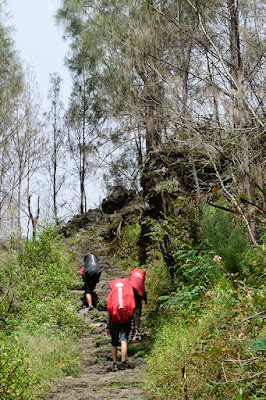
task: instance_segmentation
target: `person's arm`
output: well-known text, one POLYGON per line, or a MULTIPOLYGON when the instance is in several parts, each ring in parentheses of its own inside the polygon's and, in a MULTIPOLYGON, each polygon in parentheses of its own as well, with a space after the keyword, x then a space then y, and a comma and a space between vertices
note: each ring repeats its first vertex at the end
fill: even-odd
POLYGON ((144 293, 143 299, 145 303, 146 305, 147 303, 147 294, 146 289, 144 293))
POLYGON ((110 331, 111 321, 111 317, 109 311, 108 312, 108 319, 106 327, 106 336, 109 338, 111 336, 110 331))
POLYGON ((135 309, 133 314, 134 322, 134 330, 133 335, 137 334, 138 330, 137 325, 136 312, 135 309))

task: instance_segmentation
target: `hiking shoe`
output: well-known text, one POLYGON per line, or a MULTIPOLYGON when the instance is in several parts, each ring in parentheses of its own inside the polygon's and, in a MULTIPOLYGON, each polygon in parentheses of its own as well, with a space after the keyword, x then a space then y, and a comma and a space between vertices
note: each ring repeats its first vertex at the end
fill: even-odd
POLYGON ((88 307, 88 311, 92 311, 93 310, 93 306, 92 305, 88 307))
POLYGON ((137 342, 141 340, 141 336, 139 334, 135 335, 132 339, 132 341, 137 342))
POLYGON ((112 372, 114 372, 118 371, 118 367, 117 363, 113 363, 112 368, 112 372))
POLYGON ((134 369, 135 367, 135 366, 127 361, 125 361, 121 363, 120 368, 122 370, 130 369, 134 369))

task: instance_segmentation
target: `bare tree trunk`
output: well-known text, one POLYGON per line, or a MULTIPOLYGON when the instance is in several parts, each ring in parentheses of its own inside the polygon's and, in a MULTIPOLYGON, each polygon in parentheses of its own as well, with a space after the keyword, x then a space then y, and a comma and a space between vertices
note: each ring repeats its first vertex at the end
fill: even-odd
POLYGON ((21 217, 21 196, 22 176, 21 161, 20 159, 19 171, 19 175, 17 188, 18 192, 17 201, 17 239, 18 251, 19 257, 22 253, 22 236, 21 217))
MULTIPOLYGON (((192 174, 196 190, 197 196, 200 196, 200 187, 196 168, 194 152, 192 142, 193 144, 193 139, 191 133, 189 121, 188 108, 187 104, 188 102, 188 83, 190 63, 191 53, 192 47, 192 43, 190 43, 187 50, 187 54, 185 54, 184 47, 180 46, 180 59, 183 66, 182 81, 182 90, 183 94, 182 101, 182 112, 181 117, 183 121, 188 140, 189 161, 191 165, 192 170, 192 174)), ((179 22, 181 18, 181 13, 179 13, 179 22)))
POLYGON ((136 134, 135 130, 134 132, 135 142, 137 150, 137 154, 138 166, 139 169, 142 168, 143 164, 143 153, 142 144, 142 140, 140 128, 138 125, 138 133, 136 134))
POLYGON ((58 225, 59 221, 58 222, 58 217, 57 198, 57 141, 56 139, 57 129, 56 125, 54 125, 53 130, 53 176, 53 210, 54 214, 55 224, 58 225))
POLYGON ((209 57, 207 51, 204 53, 206 54, 208 73, 209 71, 209 78, 210 78, 212 93, 214 110, 216 124, 220 127, 221 126, 220 119, 219 106, 217 89, 215 85, 214 84, 213 75, 211 69, 209 57))
POLYGON ((163 128, 162 119, 162 87, 159 81, 159 78, 157 73, 148 67, 147 79, 145 87, 145 100, 146 116, 145 120, 146 132, 146 151, 147 153, 152 150, 156 150, 160 146, 161 142, 161 137, 163 128))
POLYGON ((232 0, 227 0, 229 16, 230 36, 230 43, 231 61, 233 72, 234 78, 235 76, 236 81, 238 81, 240 70, 242 67, 241 53, 240 46, 239 24, 238 21, 239 20, 238 13, 238 1, 232 0))
POLYGON ((82 100, 83 100, 82 131, 81 155, 80 176, 80 211, 82 215, 86 210, 85 188, 86 163, 87 148, 86 145, 86 112, 87 108, 86 103, 86 91, 85 78, 84 76, 83 85, 83 95, 82 100))
POLYGON ((36 215, 34 218, 31 209, 31 194, 29 194, 28 197, 28 206, 29 216, 32 224, 33 236, 34 240, 36 237, 36 231, 39 217, 40 211, 40 196, 38 196, 37 206, 37 210, 36 215))
POLYGON ((48 120, 51 124, 52 130, 52 146, 51 169, 50 173, 52 185, 52 204, 54 220, 56 225, 60 224, 59 223, 58 210, 58 202, 57 200, 59 191, 64 180, 64 176, 59 177, 60 155, 60 150, 63 143, 63 136, 61 130, 62 126, 61 121, 61 113, 63 109, 63 106, 60 100, 61 82, 62 81, 58 73, 50 74, 50 82, 51 86, 48 93, 48 97, 51 105, 49 114, 48 115, 48 120))
MULTIPOLYGON (((249 120, 249 111, 248 111, 244 100, 246 95, 244 85, 244 74, 242 62, 240 42, 239 24, 238 5, 238 1, 234 0, 227 0, 229 17, 230 35, 230 48, 231 56, 232 74, 237 85, 236 89, 233 84, 232 88, 235 92, 235 96, 233 100, 234 104, 233 105, 236 112, 234 121, 235 127, 240 133, 240 146, 239 150, 240 170, 240 177, 243 189, 250 202, 254 203, 254 188, 251 181, 251 163, 250 156, 251 152, 250 143, 246 129, 247 123, 249 120)), ((250 226, 253 233, 254 239, 257 243, 260 243, 260 233, 258 228, 258 224, 254 218, 250 221, 250 226)))

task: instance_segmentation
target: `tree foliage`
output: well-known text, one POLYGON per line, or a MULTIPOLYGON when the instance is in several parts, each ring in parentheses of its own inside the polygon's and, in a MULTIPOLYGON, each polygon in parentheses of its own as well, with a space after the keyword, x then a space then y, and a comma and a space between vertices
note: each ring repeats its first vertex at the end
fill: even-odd
MULTIPOLYGON (((203 150, 216 172, 216 182, 232 196, 243 191, 251 202, 257 200, 265 205, 265 192, 263 188, 263 173, 264 161, 262 136, 265 114, 262 89, 264 54, 263 14, 264 6, 257 0, 237 2, 233 0, 194 1, 190 0, 168 1, 117 1, 110 3, 103 0, 63 0, 57 15, 58 19, 63 25, 73 47, 78 42, 89 69, 93 58, 93 69, 97 71, 97 93, 104 101, 103 113, 108 123, 102 129, 114 148, 113 132, 119 132, 119 136, 127 138, 119 142, 124 148, 134 145, 138 169, 141 169, 146 153, 160 148, 160 144, 171 138, 177 146, 189 149, 189 162, 193 175, 195 190, 199 196, 203 190, 195 164, 198 154, 203 150), (219 171, 219 158, 214 154, 224 158, 227 162, 222 175, 219 171)), ((244 218, 254 243, 259 243, 258 223, 244 218)))

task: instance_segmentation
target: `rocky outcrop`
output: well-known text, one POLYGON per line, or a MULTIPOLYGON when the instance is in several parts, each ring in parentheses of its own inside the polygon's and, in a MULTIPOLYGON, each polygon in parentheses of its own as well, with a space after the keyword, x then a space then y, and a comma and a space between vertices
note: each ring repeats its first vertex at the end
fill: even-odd
POLYGON ((199 191, 202 196, 212 192, 213 186, 217 184, 217 175, 211 160, 210 159, 210 154, 215 161, 215 165, 221 176, 226 175, 226 160, 222 157, 220 153, 210 146, 208 149, 196 145, 193 149, 193 155, 191 149, 185 146, 181 147, 174 140, 162 145, 161 148, 151 152, 147 155, 143 169, 141 180, 141 184, 143 189, 143 217, 141 223, 141 232, 138 244, 139 246, 139 259, 141 263, 147 262, 151 248, 153 252, 156 250, 162 253, 164 260, 168 267, 171 276, 172 272, 173 258, 171 252, 171 247, 168 243, 177 242, 190 244, 196 242, 199 234, 199 227, 196 220, 197 210, 196 212, 197 203, 195 199, 199 191), (172 232, 168 232, 165 227, 169 218, 175 220, 174 229, 172 226, 172 232), (179 232, 186 232, 181 239, 179 232))
POLYGON ((116 211, 120 210, 132 200, 133 200, 136 195, 135 191, 133 190, 129 190, 125 188, 122 186, 114 186, 111 190, 107 197, 102 201, 102 210, 103 212, 108 214, 112 214, 116 211))
MULTIPOLYGON (((212 191, 213 185, 217 183, 217 174, 209 157, 206 153, 206 149, 199 146, 193 148, 193 166, 192 159, 191 149, 184 146, 180 147, 173 140, 161 146, 161 148, 151 152, 147 155, 143 169, 141 180, 141 185, 143 189, 144 199, 146 205, 146 214, 152 218, 165 217, 173 214, 174 210, 172 203, 178 198, 186 197, 189 198, 191 194, 196 193, 196 188, 195 175, 202 195, 212 191)), ((211 146, 208 152, 212 154, 213 159, 220 174, 223 175, 226 171, 226 160, 216 151, 211 146)))
MULTIPOLYGON (((99 208, 95 209, 91 209, 84 213, 76 215, 70 220, 60 229, 59 233, 63 233, 64 237, 69 237, 75 232, 81 229, 88 229, 90 225, 99 223, 104 218, 104 214, 109 214, 110 216, 116 212, 123 209, 126 206, 133 200, 136 199, 136 195, 135 191, 126 189, 122 186, 114 186, 111 190, 107 197, 102 201, 101 209, 99 208)), ((106 224, 110 225, 109 217, 106 224)), ((134 205, 134 209, 136 208, 134 205)))
POLYGON ((68 221, 66 225, 64 225, 60 231, 65 237, 69 237, 75 232, 81 229, 87 229, 90 225, 98 223, 101 217, 101 211, 98 209, 92 209, 82 214, 75 215, 72 219, 68 221))

